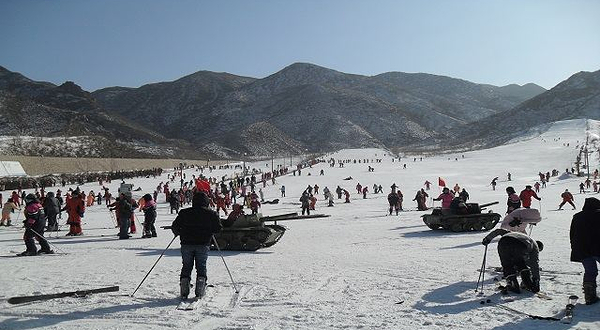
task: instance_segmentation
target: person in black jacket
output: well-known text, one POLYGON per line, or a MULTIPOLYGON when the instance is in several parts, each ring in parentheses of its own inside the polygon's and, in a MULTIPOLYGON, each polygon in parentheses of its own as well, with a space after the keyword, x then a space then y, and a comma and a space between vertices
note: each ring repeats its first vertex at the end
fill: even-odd
POLYGON ((524 234, 517 232, 512 232, 500 228, 493 231, 483 239, 482 244, 487 245, 497 236, 502 236, 498 243, 498 251, 504 275, 507 282, 506 291, 511 291, 516 293, 520 293, 520 287, 517 277, 519 274, 526 289, 537 294, 540 290, 539 252, 544 248, 542 242, 536 241, 524 234))
POLYGON ((53 192, 48 192, 44 201, 43 206, 47 219, 47 225, 48 231, 57 231, 58 229, 57 217, 59 210, 59 204, 53 192))
POLYGON ((203 192, 196 192, 192 199, 192 207, 181 210, 172 224, 172 230, 175 236, 180 236, 182 260, 183 264, 180 276, 180 290, 182 299, 186 299, 189 294, 191 279, 191 273, 195 263, 197 272, 195 293, 196 297, 201 297, 204 295, 207 277, 207 272, 206 263, 213 234, 220 232, 222 228, 218 214, 209 208, 210 201, 208 196, 203 192))
POLYGON ((570 259, 575 262, 582 262, 584 269, 583 285, 586 304, 589 305, 597 302, 599 299, 596 292, 596 278, 598 274, 598 270, 597 263, 600 262, 600 200, 593 198, 586 198, 581 212, 576 213, 573 217, 570 228, 570 232, 571 254, 570 259))

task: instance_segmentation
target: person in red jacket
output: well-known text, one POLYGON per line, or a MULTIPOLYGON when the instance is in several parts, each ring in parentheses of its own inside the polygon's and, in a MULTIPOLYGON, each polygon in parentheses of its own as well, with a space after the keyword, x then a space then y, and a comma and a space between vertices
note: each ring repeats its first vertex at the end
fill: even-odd
POLYGON ((567 190, 569 189, 565 189, 565 190, 561 195, 561 196, 563 200, 561 204, 559 206, 559 210, 562 210, 562 207, 567 203, 569 203, 573 208, 574 211, 576 208, 573 202, 574 198, 572 194, 567 190))
POLYGON ((82 235, 81 220, 84 214, 85 210, 85 204, 78 187, 72 194, 71 198, 67 199, 65 208, 63 209, 67 211, 68 217, 68 222, 67 222, 70 226, 69 232, 66 236, 78 236, 82 235))
POLYGON ((536 200, 541 201, 541 198, 537 196, 537 194, 532 190, 532 186, 527 184, 525 189, 521 191, 519 197, 522 202, 522 207, 526 208, 530 208, 532 199, 533 198, 538 199, 536 200))

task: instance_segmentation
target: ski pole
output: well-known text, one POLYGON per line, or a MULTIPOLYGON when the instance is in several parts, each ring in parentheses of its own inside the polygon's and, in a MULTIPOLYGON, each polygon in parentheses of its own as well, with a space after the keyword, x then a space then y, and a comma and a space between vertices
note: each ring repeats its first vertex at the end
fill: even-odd
POLYGON ((47 243, 51 245, 55 248, 60 252, 64 254, 66 254, 66 252, 58 247, 54 244, 52 243, 43 236, 36 231, 32 228, 29 228, 32 232, 40 238, 47 242, 47 243))
POLYGON ((235 291, 235 293, 239 293, 239 291, 237 288, 236 284, 228 267, 224 259, 223 254, 214 236, 215 235, 212 235, 212 239, 220 254, 220 256, 223 262, 228 273, 235 291))
POLYGON ((477 284, 475 291, 477 292, 479 288, 479 283, 481 283, 481 293, 483 293, 483 285, 485 269, 486 260, 487 252, 488 245, 485 245, 485 247, 483 259, 477 284))
POLYGON ((167 246, 163 251, 159 257, 148 272, 147 272, 145 276, 134 291, 130 296, 133 297, 134 295, 141 286, 146 279, 162 257, 169 248, 174 241, 177 236, 174 236, 173 238, 167 246))

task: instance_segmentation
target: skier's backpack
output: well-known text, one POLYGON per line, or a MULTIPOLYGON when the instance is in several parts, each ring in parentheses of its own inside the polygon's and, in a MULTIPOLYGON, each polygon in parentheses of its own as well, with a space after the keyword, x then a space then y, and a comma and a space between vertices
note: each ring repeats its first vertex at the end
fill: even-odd
POLYGON ((119 212, 121 216, 129 217, 132 213, 133 208, 131 203, 128 199, 124 198, 125 199, 120 199, 119 204, 119 212))

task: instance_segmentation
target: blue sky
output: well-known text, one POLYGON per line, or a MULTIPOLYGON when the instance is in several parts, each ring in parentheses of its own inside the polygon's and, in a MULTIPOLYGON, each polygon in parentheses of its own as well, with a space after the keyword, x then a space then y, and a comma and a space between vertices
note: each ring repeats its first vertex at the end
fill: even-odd
POLYGON ((308 62, 349 73, 372 75, 392 71, 432 73, 497 85, 535 83, 549 89, 578 71, 595 71, 600 69, 600 1, 591 0, 489 1, 351 1, 231 1, 75 0, 1 0, 0 5, 0 65, 34 79, 60 83, 70 79, 89 91, 108 86, 140 86, 147 83, 172 80, 199 70, 217 71, 260 78, 270 75, 295 62, 308 62))

